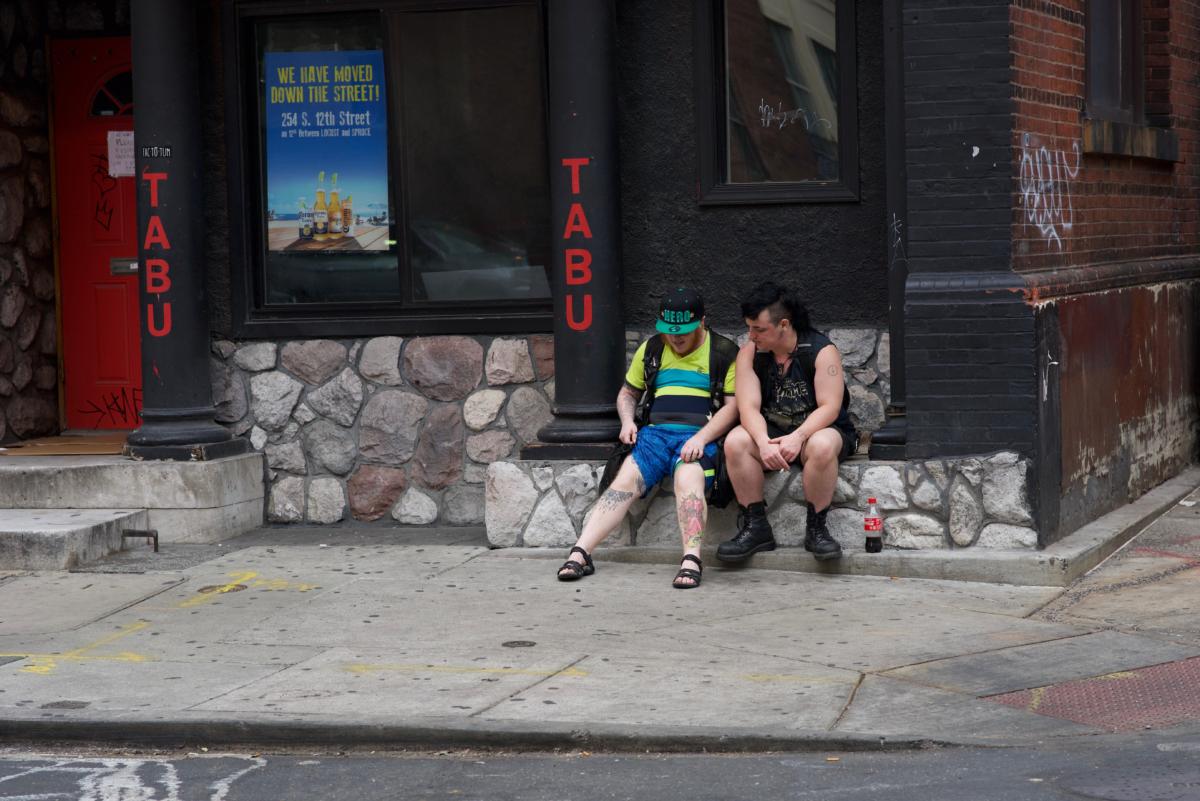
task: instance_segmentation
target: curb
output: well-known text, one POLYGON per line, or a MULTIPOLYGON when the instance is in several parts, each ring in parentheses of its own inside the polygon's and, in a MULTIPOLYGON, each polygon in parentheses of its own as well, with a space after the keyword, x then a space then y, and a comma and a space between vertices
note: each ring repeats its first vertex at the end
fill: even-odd
MULTIPOLYGON (((885 549, 882 553, 870 554, 854 549, 835 561, 817 562, 799 546, 783 546, 774 551, 755 554, 740 565, 723 565, 715 556, 715 544, 702 550, 705 565, 729 570, 754 569, 783 570, 817 574, 967 581, 1027 586, 1067 587, 1099 564, 1200 485, 1200 467, 1190 467, 1131 502, 1103 516, 1042 550, 1014 549, 911 550, 885 549)), ((649 546, 612 546, 592 554, 597 561, 644 564, 676 564, 680 549, 649 546)), ((558 548, 540 547, 494 548, 492 556, 562 560, 563 555, 558 548)))
POLYGON ((455 718, 427 718, 412 722, 392 722, 376 719, 341 721, 247 716, 234 720, 195 716, 142 718, 121 714, 104 717, 39 718, 8 718, 0 720, 0 743, 52 742, 129 743, 163 746, 315 746, 441 749, 499 749, 515 751, 589 750, 626 753, 643 752, 672 753, 722 752, 732 753, 837 751, 842 752, 886 752, 959 747, 1007 747, 1012 744, 978 740, 955 741, 908 735, 880 736, 771 729, 642 726, 610 724, 510 723, 489 721, 485 726, 455 718))

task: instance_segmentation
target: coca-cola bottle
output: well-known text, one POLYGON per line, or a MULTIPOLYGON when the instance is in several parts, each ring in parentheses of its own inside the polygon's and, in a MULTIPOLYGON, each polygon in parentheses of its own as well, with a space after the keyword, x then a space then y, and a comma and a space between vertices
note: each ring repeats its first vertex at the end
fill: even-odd
POLYGON ((869 553, 878 553, 882 551, 882 542, 883 522, 876 505, 877 498, 868 498, 868 507, 864 517, 865 551, 869 553))

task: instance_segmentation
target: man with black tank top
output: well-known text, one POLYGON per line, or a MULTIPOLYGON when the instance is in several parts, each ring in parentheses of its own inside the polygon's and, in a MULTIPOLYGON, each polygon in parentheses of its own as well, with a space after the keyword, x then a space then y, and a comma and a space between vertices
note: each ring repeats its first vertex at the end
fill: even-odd
POLYGON ((841 547, 828 531, 825 518, 836 486, 839 464, 855 452, 858 437, 848 415, 848 393, 843 376, 841 354, 828 338, 811 327, 807 311, 797 296, 771 281, 757 286, 741 306, 750 340, 740 350, 736 361, 739 425, 726 436, 724 448, 728 472, 739 504, 739 528, 734 537, 718 546, 717 557, 724 562, 741 562, 754 553, 776 548, 764 501, 764 470, 788 470, 793 463, 800 463, 807 508, 805 547, 818 561, 841 557, 841 547))

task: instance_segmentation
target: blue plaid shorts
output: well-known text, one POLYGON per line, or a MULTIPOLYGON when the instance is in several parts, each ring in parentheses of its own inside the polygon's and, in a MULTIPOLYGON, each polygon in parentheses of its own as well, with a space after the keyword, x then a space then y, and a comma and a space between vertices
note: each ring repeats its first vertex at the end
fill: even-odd
MULTIPOLYGON (((667 476, 673 474, 676 467, 682 463, 681 448, 697 431, 689 429, 677 429, 660 426, 647 425, 640 429, 631 454, 642 476, 646 489, 642 497, 667 476)), ((710 490, 715 478, 717 443, 710 443, 705 446, 703 455, 699 461, 705 475, 705 493, 710 490)))

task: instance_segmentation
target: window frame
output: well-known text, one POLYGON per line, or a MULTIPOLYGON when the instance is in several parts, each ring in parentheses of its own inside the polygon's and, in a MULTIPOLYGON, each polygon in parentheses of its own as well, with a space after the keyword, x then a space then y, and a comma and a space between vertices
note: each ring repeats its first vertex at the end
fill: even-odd
POLYGON ((1146 124, 1144 103, 1145 97, 1144 55, 1145 41, 1141 0, 1118 0, 1117 17, 1099 13, 1098 0, 1088 0, 1085 9, 1085 69, 1084 102, 1085 114, 1089 119, 1141 126, 1146 124), (1127 29, 1132 33, 1120 45, 1120 66, 1117 78, 1119 98, 1115 106, 1101 102, 1096 95, 1098 91, 1093 50, 1111 41, 1114 29, 1127 29), (1100 32, 1107 33, 1103 43, 1097 37, 1100 32))
MULTIPOLYGON (((540 333, 553 331, 553 297, 541 300, 471 301, 415 304, 409 299, 407 244, 399 238, 397 250, 401 300, 368 302, 266 303, 265 238, 262 231, 263 140, 259 130, 257 41, 254 26, 267 21, 287 21, 330 14, 378 13, 386 55, 392 51, 390 12, 450 11, 532 5, 536 12, 540 28, 537 39, 542 49, 539 65, 544 129, 549 138, 547 63, 545 49, 546 11, 543 0, 382 0, 338 3, 336 9, 321 0, 223 0, 222 45, 228 209, 231 335, 242 338, 373 336, 387 334, 414 335, 540 333)), ((397 66, 392 58, 385 61, 388 126, 388 166, 399 237, 404 237, 406 198, 403 172, 403 154, 394 151, 402 123, 397 66)), ((545 203, 550 204, 549 185, 545 203)))
POLYGON ((835 0, 838 77, 838 139, 839 179, 787 182, 727 183, 726 78, 724 0, 695 0, 695 87, 699 160, 698 202, 700 206, 856 202, 860 200, 857 91, 856 4, 851 0, 835 0))

